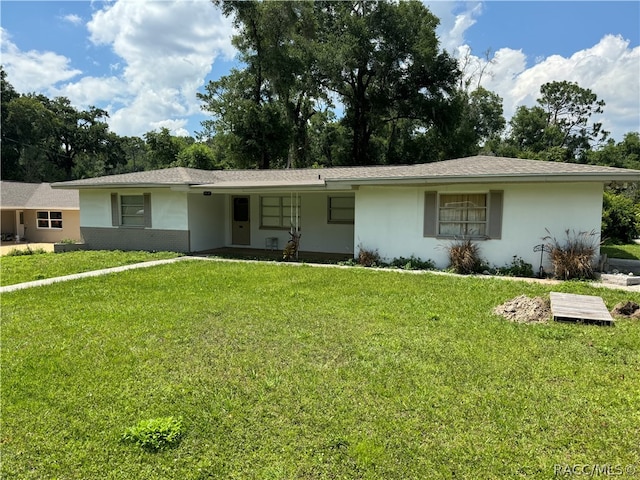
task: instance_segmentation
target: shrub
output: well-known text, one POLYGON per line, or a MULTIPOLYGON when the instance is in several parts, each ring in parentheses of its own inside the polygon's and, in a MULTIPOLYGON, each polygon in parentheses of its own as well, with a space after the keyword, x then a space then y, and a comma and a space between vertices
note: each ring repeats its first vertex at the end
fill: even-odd
POLYGON ((636 238, 640 237, 640 206, 634 203, 632 199, 622 194, 617 194, 610 192, 605 192, 603 199, 602 232, 603 237, 622 243, 631 243, 636 238))
POLYGON ((140 421, 136 426, 126 429, 122 437, 123 441, 136 444, 148 451, 158 451, 175 446, 179 443, 182 437, 182 418, 169 416, 140 421))
POLYGON ((402 257, 395 258, 390 262, 389 266, 390 266, 406 270, 427 270, 434 269, 435 265, 433 261, 429 260, 424 260, 412 256, 408 258, 402 257))
POLYGON ((35 249, 31 249, 28 245, 25 249, 13 249, 6 254, 6 256, 25 256, 30 255, 43 254, 47 253, 44 249, 40 248, 35 249))
POLYGON ((378 266, 382 263, 381 258, 379 254, 377 249, 375 250, 371 250, 363 248, 359 248, 358 259, 358 264, 362 266, 369 267, 378 266))
POLYGON ((554 277, 565 280, 574 279, 592 279, 594 276, 593 263, 596 252, 597 240, 597 234, 595 231, 587 232, 572 232, 565 230, 566 240, 561 244, 556 238, 549 235, 542 239, 547 242, 546 249, 554 270, 554 277))
POLYGON ((479 253, 479 246, 468 239, 464 240, 457 240, 451 243, 448 248, 448 254, 450 263, 450 267, 455 273, 462 274, 468 274, 477 273, 482 270, 482 262, 479 253))
POLYGON ((514 256, 512 261, 510 265, 503 267, 496 268, 496 273, 499 275, 521 277, 534 277, 533 266, 529 263, 525 262, 521 257, 514 256))

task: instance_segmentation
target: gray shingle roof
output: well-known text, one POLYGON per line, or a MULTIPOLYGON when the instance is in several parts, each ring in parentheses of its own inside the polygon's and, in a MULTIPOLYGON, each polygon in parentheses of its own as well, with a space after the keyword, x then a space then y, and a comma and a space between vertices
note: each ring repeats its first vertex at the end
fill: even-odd
POLYGON ((54 188, 93 188, 185 185, 215 189, 222 188, 313 187, 321 187, 332 182, 340 184, 410 183, 466 182, 488 182, 555 181, 640 181, 640 171, 601 166, 563 163, 489 156, 475 156, 425 164, 394 166, 337 167, 318 169, 256 170, 228 170, 212 171, 192 169, 182 167, 101 177, 54 184, 54 188))
POLYGON ((48 210, 52 209, 71 210, 79 210, 79 196, 77 191, 69 190, 52 189, 50 183, 27 183, 7 181, 0 181, 0 205, 2 209, 39 209, 48 210))

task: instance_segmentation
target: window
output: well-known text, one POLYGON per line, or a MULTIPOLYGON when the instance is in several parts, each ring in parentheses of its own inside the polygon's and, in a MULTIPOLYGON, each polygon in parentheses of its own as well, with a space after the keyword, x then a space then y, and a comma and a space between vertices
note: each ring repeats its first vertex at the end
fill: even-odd
POLYGON ((467 237, 489 239, 500 239, 502 235, 502 228, 503 202, 504 192, 495 190, 487 193, 463 194, 454 194, 444 193, 439 195, 438 192, 432 191, 425 192, 424 218, 423 233, 424 237, 467 237))
POLYGON ((438 234, 442 236, 481 237, 486 235, 487 217, 487 198, 486 194, 462 194, 458 195, 442 194, 439 201, 438 234))
POLYGON ((261 228, 281 229, 288 229, 292 226, 299 224, 300 208, 300 203, 296 196, 266 196, 260 198, 260 224, 261 228))
POLYGON ((36 215, 37 217, 37 228, 42 229, 62 229, 62 212, 58 211, 37 211, 36 215))
POLYGON ((111 202, 112 226, 139 227, 151 228, 151 196, 147 193, 140 195, 119 195, 116 193, 111 193, 111 202))
POLYGON ((120 204, 121 212, 121 225, 128 226, 144 226, 144 199, 143 195, 122 195, 120 204))
POLYGON ((353 224, 355 217, 355 197, 351 196, 346 196, 342 197, 328 197, 328 223, 334 223, 353 224))

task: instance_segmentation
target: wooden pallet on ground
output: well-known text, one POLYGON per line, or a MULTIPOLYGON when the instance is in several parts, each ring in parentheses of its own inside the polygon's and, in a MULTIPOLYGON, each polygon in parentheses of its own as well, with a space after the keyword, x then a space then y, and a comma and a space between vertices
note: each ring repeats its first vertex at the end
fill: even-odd
POLYGON ((551 292, 550 296, 553 319, 557 321, 588 323, 593 323, 601 325, 614 325, 614 320, 606 307, 602 298, 597 296, 570 294, 565 293, 551 292))

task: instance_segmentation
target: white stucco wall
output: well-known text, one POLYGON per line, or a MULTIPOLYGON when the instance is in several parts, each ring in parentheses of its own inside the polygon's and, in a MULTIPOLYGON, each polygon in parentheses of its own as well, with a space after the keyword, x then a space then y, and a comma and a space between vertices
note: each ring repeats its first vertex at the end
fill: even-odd
POLYGON ((225 211, 225 195, 215 195, 205 196, 200 192, 196 193, 190 193, 188 196, 188 221, 190 233, 190 250, 195 252, 219 248, 225 245, 226 220, 225 211))
POLYGON ((492 265, 503 266, 510 264, 515 255, 532 264, 535 271, 539 266, 541 254, 532 252, 535 245, 543 243, 542 238, 548 234, 546 229, 559 240, 565 240, 565 230, 600 232, 603 185, 599 183, 547 183, 543 184, 481 185, 450 185, 431 188, 415 187, 397 188, 375 187, 361 187, 356 194, 356 216, 354 240, 356 253, 360 248, 376 250, 387 260, 413 255, 424 260, 432 259, 439 268, 446 268, 448 264, 446 247, 451 243, 449 239, 423 237, 424 211, 424 196, 426 191, 437 191, 443 193, 487 193, 491 190, 503 190, 504 196, 502 238, 478 241, 482 257, 492 265))
POLYGON ((112 227, 111 206, 111 193, 117 193, 121 195, 141 195, 147 193, 151 194, 152 229, 183 230, 188 230, 187 201, 187 192, 177 191, 166 189, 132 189, 106 190, 80 190, 79 194, 80 204, 80 224, 84 227, 112 227))

